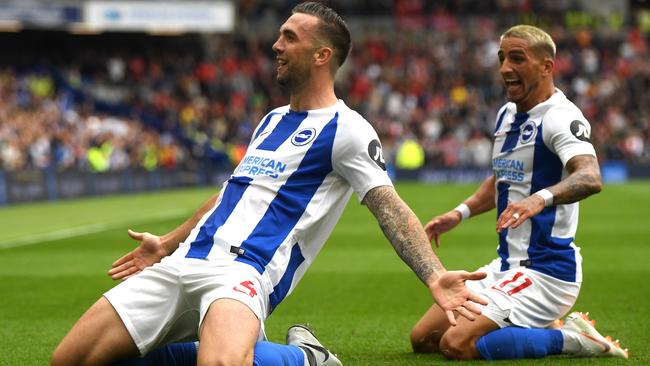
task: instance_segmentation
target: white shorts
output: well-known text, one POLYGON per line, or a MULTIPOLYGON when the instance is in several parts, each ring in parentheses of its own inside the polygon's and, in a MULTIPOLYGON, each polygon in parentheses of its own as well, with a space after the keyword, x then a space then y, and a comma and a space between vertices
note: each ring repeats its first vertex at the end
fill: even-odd
POLYGON ((566 282, 524 267, 515 268, 504 272, 500 272, 501 260, 497 258, 489 264, 477 270, 489 274, 485 279, 478 281, 467 281, 466 285, 472 291, 488 299, 488 306, 482 306, 482 313, 501 327, 514 326, 529 328, 546 328, 553 321, 560 318, 569 311, 577 299, 581 285, 579 282, 566 282))
POLYGON ((212 261, 188 258, 165 257, 162 261, 121 283, 105 293, 105 297, 117 311, 142 355, 156 348, 173 342, 197 340, 201 323, 210 305, 217 299, 228 298, 238 300, 250 308, 260 320, 260 331, 259 340, 265 340, 263 324, 267 314, 269 289, 264 287, 260 274, 252 267, 246 264, 234 261, 212 261))

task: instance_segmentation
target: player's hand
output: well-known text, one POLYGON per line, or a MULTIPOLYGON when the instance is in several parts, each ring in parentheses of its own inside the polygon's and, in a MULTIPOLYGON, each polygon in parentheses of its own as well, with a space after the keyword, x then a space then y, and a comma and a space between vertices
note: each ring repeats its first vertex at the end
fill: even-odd
POLYGON ((476 272, 470 273, 466 271, 448 271, 437 278, 430 288, 432 294, 436 302, 445 312, 451 325, 454 326, 457 324, 454 314, 454 310, 462 316, 472 321, 476 319, 476 316, 481 314, 481 308, 476 304, 487 305, 487 300, 471 292, 465 285, 465 281, 470 280, 479 280, 484 278, 488 275, 483 272, 476 272))
POLYGON ((160 261, 167 253, 164 248, 160 237, 146 232, 142 233, 133 231, 129 229, 128 234, 131 238, 140 242, 139 246, 114 262, 111 269, 108 271, 108 275, 114 280, 125 279, 140 272, 145 268, 150 266, 160 261))
POLYGON ((498 218, 495 231, 500 232, 510 227, 515 229, 528 219, 536 215, 544 209, 545 205, 544 199, 537 195, 532 195, 518 202, 510 203, 498 218))
POLYGON ((457 211, 453 210, 439 216, 437 216, 430 220, 424 227, 426 233, 430 241, 434 240, 436 247, 439 247, 440 243, 440 235, 451 230, 461 222, 461 214, 457 211))

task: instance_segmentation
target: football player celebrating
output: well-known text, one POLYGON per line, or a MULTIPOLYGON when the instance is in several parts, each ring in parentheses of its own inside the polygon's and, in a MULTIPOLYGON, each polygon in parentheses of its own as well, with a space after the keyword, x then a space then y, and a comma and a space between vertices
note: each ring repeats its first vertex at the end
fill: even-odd
POLYGON ((584 315, 579 313, 570 314, 560 329, 546 329, 571 309, 577 299, 582 280, 580 249, 573 242, 577 226, 579 201, 601 190, 600 172, 594 149, 589 141, 590 125, 581 112, 560 90, 554 87, 553 76, 555 45, 548 33, 533 26, 519 25, 511 28, 502 35, 499 51, 500 70, 509 102, 499 110, 494 131, 493 160, 493 175, 486 179, 475 192, 455 209, 434 218, 424 226, 429 237, 439 246, 440 235, 452 229, 466 218, 497 209, 498 258, 480 270, 488 273, 487 279, 468 283, 468 287, 490 300, 480 317, 473 322, 460 318, 455 328, 449 323, 442 308, 434 304, 412 329, 411 342, 415 352, 440 352, 450 359, 483 359, 492 360, 541 357, 552 354, 565 353, 582 356, 609 356, 627 358, 628 354, 615 342, 600 335, 584 315))
POLYGON ((339 360, 319 343, 305 326, 291 326, 287 335, 288 346, 264 341, 263 321, 282 300, 292 292, 324 244, 353 192, 372 213, 399 256, 425 284, 451 324, 455 322, 452 310, 472 320, 481 311, 474 302, 485 303, 483 299, 471 293, 464 284, 466 280, 483 278, 485 274, 460 271, 447 272, 433 251, 420 221, 397 194, 386 172, 378 137, 370 124, 334 95, 335 73, 346 59, 350 48, 350 32, 340 16, 322 4, 309 2, 297 5, 281 28, 273 49, 277 55, 277 80, 289 94, 290 104, 273 110, 262 119, 254 132, 246 154, 221 191, 200 208, 187 222, 163 236, 131 232, 134 238, 141 241, 139 246, 116 263, 111 273, 115 279, 130 277, 103 295, 77 322, 55 350, 51 361, 53 365, 105 365, 121 359, 141 355, 172 342, 200 339, 197 365, 340 365, 339 360))

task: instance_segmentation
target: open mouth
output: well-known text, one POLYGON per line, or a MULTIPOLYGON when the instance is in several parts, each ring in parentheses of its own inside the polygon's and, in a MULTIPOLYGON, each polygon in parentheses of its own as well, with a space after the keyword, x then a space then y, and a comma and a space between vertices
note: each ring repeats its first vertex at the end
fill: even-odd
POLYGON ((278 73, 285 68, 288 63, 287 60, 279 58, 277 58, 277 69, 276 69, 278 73))
POLYGON ((521 80, 517 79, 504 79, 505 85, 507 87, 519 86, 522 84, 521 80))
POLYGON ((505 87, 507 91, 512 92, 513 92, 520 88, 523 84, 521 80, 520 79, 516 79, 512 78, 514 79, 504 79, 505 87))

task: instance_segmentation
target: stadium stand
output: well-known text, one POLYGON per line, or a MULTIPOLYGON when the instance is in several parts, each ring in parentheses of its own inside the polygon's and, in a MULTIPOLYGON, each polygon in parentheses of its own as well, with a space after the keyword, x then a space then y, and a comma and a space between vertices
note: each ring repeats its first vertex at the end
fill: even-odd
MULTIPOLYGON (((72 170, 99 172, 129 169, 160 170, 194 169, 205 162, 216 168, 227 168, 238 161, 257 121, 271 108, 287 102, 274 80, 274 53, 270 50, 276 34, 265 30, 275 28, 296 1, 247 1, 237 2, 237 29, 231 34, 157 36, 140 33, 75 34, 63 31, 33 30, 0 33, 0 41, 9 52, 0 59, 0 170, 7 172, 49 168, 59 171, 72 170)), ((496 111, 505 99, 495 65, 499 33, 511 24, 525 22, 538 24, 549 30, 558 45, 556 84, 581 108, 592 124, 592 139, 602 162, 621 161, 631 166, 650 166, 650 61, 648 46, 649 26, 641 21, 638 2, 630 1, 609 15, 594 15, 592 1, 460 1, 386 0, 382 1, 329 1, 349 19, 355 36, 352 54, 340 75, 337 94, 371 121, 382 138, 386 157, 392 161, 403 141, 417 141, 425 151, 424 169, 489 167, 490 138, 496 111)))

